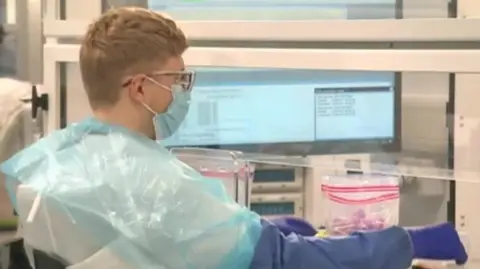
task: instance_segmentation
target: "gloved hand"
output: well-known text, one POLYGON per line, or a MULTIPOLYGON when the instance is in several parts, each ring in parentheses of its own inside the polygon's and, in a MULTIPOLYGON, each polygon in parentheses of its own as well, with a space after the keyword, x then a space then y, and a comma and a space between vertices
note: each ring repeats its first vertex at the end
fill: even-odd
POLYGON ((304 220, 299 218, 291 217, 284 217, 280 218, 274 219, 269 222, 273 223, 285 236, 287 236, 292 233, 298 234, 304 236, 313 236, 317 234, 317 231, 311 224, 304 220))
POLYGON ((414 258, 419 259, 444 260, 455 260, 457 264, 461 265, 466 263, 468 259, 468 256, 464 247, 454 226, 449 223, 442 223, 444 224, 420 228, 410 229, 406 229, 409 234, 410 235, 414 251, 414 258))

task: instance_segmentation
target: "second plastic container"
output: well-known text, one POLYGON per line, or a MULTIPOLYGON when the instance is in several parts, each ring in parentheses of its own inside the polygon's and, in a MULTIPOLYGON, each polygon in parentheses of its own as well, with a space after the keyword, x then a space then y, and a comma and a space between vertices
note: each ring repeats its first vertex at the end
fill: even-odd
POLYGON ((342 176, 329 176, 325 177, 322 184, 323 204, 323 209, 326 227, 329 235, 346 235, 358 231, 369 231, 382 229, 394 225, 398 225, 399 211, 399 203, 400 195, 398 178, 394 176, 372 175, 346 175, 342 176))

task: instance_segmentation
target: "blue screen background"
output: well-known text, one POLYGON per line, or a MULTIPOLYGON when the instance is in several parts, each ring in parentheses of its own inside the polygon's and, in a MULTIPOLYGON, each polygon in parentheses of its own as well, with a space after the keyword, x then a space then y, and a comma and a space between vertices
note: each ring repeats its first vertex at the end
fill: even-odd
POLYGON ((395 18, 396 1, 388 0, 378 0, 374 1, 370 0, 149 0, 149 7, 156 10, 163 11, 167 13, 176 19, 189 20, 303 20, 326 19, 380 19, 395 18))
POLYGON ((394 74, 389 72, 336 72, 307 70, 257 69, 199 68, 192 96, 190 111, 180 129, 175 135, 164 142, 170 146, 182 146, 281 143, 310 142, 323 141, 393 139, 395 122, 394 108, 395 104, 394 81, 394 74), (333 89, 355 89, 359 88, 367 90, 357 92, 329 91, 333 89), (380 87, 383 91, 370 91, 372 86, 380 87))

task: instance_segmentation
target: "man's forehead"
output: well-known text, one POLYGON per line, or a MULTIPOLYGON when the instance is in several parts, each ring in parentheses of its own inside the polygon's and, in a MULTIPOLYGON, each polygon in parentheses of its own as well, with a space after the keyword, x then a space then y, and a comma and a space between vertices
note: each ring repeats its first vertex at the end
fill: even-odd
POLYGON ((163 65, 161 68, 161 70, 168 71, 181 71, 185 70, 185 67, 184 62, 182 57, 170 57, 163 65))

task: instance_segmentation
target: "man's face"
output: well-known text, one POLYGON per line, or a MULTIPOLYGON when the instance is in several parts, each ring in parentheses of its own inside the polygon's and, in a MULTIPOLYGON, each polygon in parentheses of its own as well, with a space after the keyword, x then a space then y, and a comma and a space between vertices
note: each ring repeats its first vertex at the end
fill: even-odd
POLYGON ((173 99, 172 86, 179 83, 179 78, 184 70, 185 69, 182 57, 172 57, 167 60, 165 64, 161 65, 148 74, 138 74, 127 79, 124 83, 124 87, 126 87, 128 98, 134 102, 139 108, 144 109, 145 105, 156 113, 162 113, 166 111, 173 99))
POLYGON ((145 102, 151 109, 158 113, 162 113, 167 110, 173 98, 172 88, 174 85, 179 83, 179 77, 181 72, 185 70, 184 62, 181 57, 171 57, 162 68, 153 72, 143 83, 145 102))

